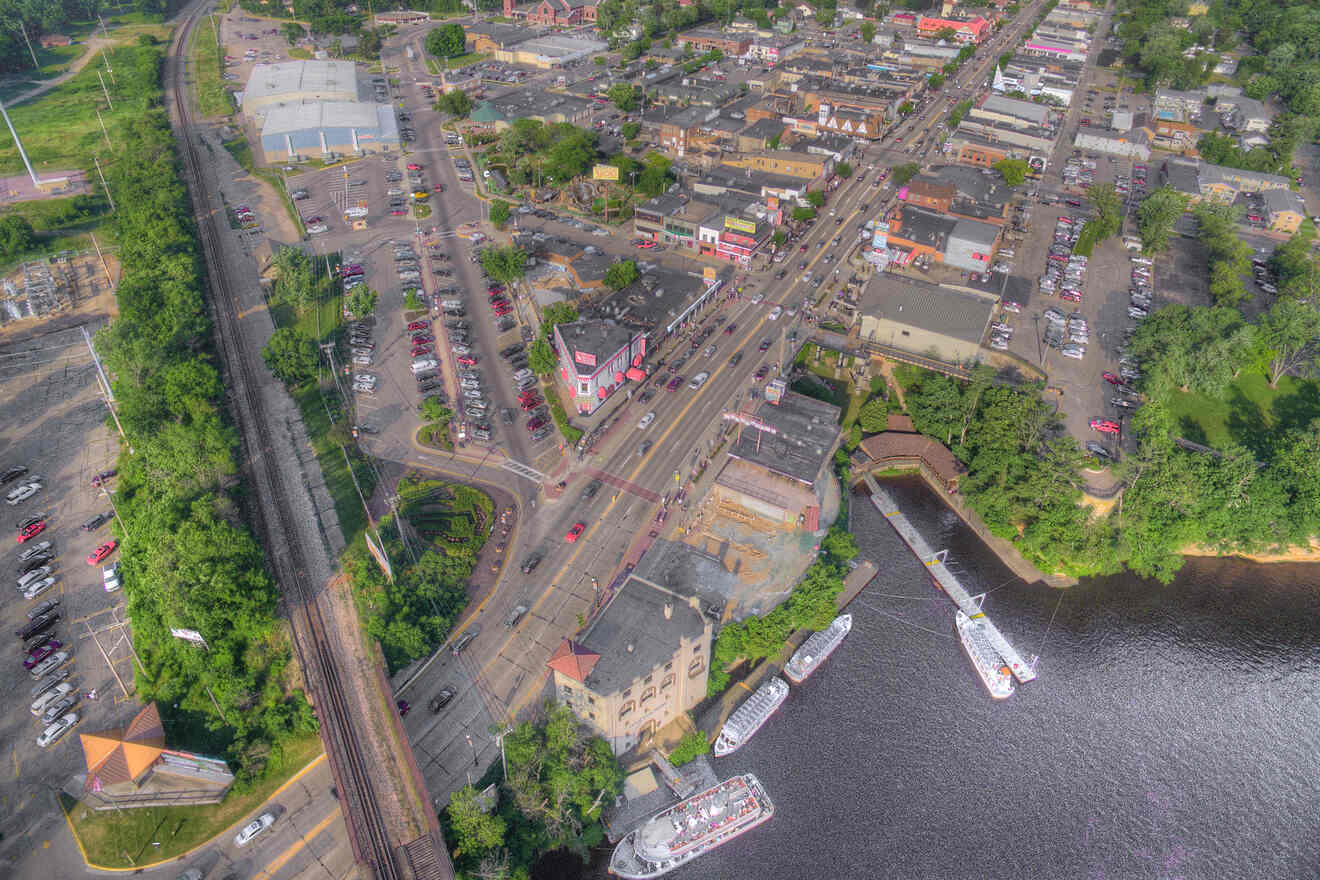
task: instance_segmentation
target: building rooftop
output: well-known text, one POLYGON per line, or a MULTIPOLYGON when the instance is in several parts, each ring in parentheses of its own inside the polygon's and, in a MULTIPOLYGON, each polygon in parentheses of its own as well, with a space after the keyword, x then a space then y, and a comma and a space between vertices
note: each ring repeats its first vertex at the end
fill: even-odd
MULTIPOLYGON (((678 318, 689 304, 710 285, 703 277, 684 271, 654 264, 638 264, 642 274, 638 281, 621 291, 613 293, 594 304, 592 311, 595 316, 615 321, 622 325, 644 332, 666 327, 678 318)), ((728 267, 721 271, 721 276, 727 279, 731 272, 728 267)))
POLYGON ((550 60, 557 60, 578 58, 606 50, 609 46, 601 41, 558 34, 549 34, 544 36, 534 37, 517 44, 516 48, 518 52, 531 53, 550 60))
POLYGON ((465 33, 471 38, 480 35, 488 38, 502 48, 508 48, 535 36, 535 33, 523 27, 487 21, 482 21, 463 25, 465 33))
POLYGON ((676 595, 647 582, 634 574, 624 584, 579 640, 581 646, 600 656, 584 682, 587 687, 599 694, 614 693, 671 659, 681 640, 698 640, 702 635, 706 624, 701 614, 676 595))
POLYGON ((743 136, 767 140, 783 133, 787 130, 788 126, 779 119, 765 118, 749 125, 739 133, 743 136))
POLYGON ((612 320, 587 318, 570 323, 559 324, 554 328, 567 349, 562 356, 574 365, 578 375, 588 377, 596 373, 599 367, 628 344, 634 336, 633 330, 612 320))
POLYGON ((397 127, 392 105, 369 102, 318 102, 274 105, 267 110, 261 132, 263 136, 290 134, 308 130, 342 128, 379 130, 379 137, 397 137, 397 127))
POLYGON ((1048 107, 1029 101, 997 95, 991 95, 982 103, 981 107, 984 111, 1009 116, 1027 121, 1035 125, 1044 126, 1049 117, 1048 107))
POLYGON ((944 251, 949 237, 953 232, 958 220, 952 216, 911 205, 904 204, 899 215, 900 222, 897 229, 891 228, 891 236, 932 248, 939 253, 944 251))
POLYGON ((776 431, 773 435, 748 426, 741 427, 741 436, 729 446, 729 456, 753 463, 774 473, 812 486, 831 454, 840 432, 839 423, 841 412, 837 406, 793 392, 787 392, 777 405, 763 401, 754 413, 755 418, 776 431))
POLYGON ((572 96, 534 88, 520 88, 490 99, 483 103, 507 120, 526 117, 544 118, 548 116, 559 115, 571 117, 593 109, 595 105, 590 101, 572 96))
POLYGON ((254 65, 244 91, 244 101, 249 104, 261 101, 285 99, 290 102, 309 100, 341 100, 349 96, 356 99, 358 92, 354 62, 306 60, 254 65))
POLYGON ((958 219, 950 235, 950 239, 955 239, 984 247, 985 253, 989 253, 997 239, 1000 229, 994 225, 968 219, 958 219))
POLYGON ((1198 162, 1186 160, 1168 159, 1160 166, 1160 176, 1162 181, 1176 190, 1185 194, 1200 195, 1200 189, 1198 181, 1198 162))
POLYGON ((1267 211, 1270 215, 1286 211, 1291 211, 1306 216, 1304 200, 1299 193, 1286 189, 1269 189, 1262 193, 1264 204, 1267 211))
POLYGON ((864 314, 977 344, 981 342, 995 305, 995 298, 980 296, 883 272, 875 274, 865 288, 859 302, 859 310, 864 314))

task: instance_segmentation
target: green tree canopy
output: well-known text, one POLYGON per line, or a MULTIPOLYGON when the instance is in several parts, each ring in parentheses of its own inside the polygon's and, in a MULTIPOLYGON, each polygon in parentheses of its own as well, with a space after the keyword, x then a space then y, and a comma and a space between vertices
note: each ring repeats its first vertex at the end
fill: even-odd
POLYGON ((318 353, 316 344, 309 336, 294 328, 279 328, 274 332, 263 350, 263 359, 273 374, 287 384, 297 384, 312 377, 316 374, 318 362, 318 353))
POLYGON ((481 252, 481 261, 483 269, 489 278, 502 284, 511 284, 521 278, 525 273, 527 254, 516 246, 490 247, 481 252))
POLYGON ((490 204, 489 215, 491 223, 500 229, 507 222, 510 216, 510 204, 502 199, 493 199, 490 204))
POLYGON ((428 53, 439 58, 452 58, 463 54, 466 50, 466 38, 462 25, 454 23, 441 25, 430 32, 425 39, 425 47, 428 53))
POLYGON ((818 209, 824 206, 826 201, 824 193, 818 190, 809 190, 806 194, 806 200, 812 207, 818 209))
POLYGON ((880 433, 887 430, 888 412, 887 402, 883 397, 877 396, 867 401, 861 408, 858 417, 858 422, 865 433, 870 434, 880 433))
POLYGON ((365 285, 359 285, 347 293, 344 298, 344 304, 346 311, 357 319, 362 319, 374 313, 378 300, 378 293, 365 285))
POLYGON ((876 28, 875 23, 871 21, 864 21, 860 27, 861 40, 865 43, 871 43, 874 39, 876 28))
POLYGON ((0 259, 8 261, 28 252, 34 247, 36 240, 32 224, 24 217, 17 214, 8 214, 0 217, 0 259))
POLYGON ((546 306, 542 313, 540 329, 542 339, 550 339, 552 327, 562 323, 571 323, 578 320, 579 315, 577 309, 571 303, 559 302, 546 306))
POLYGON ((610 101, 614 103, 616 107, 626 113, 636 110, 639 104, 637 90, 631 83, 619 82, 610 86, 606 94, 610 101))
POLYGON ((281 24, 281 32, 291 47, 306 37, 306 30, 303 25, 297 22, 289 21, 281 24))
POLYGON ((999 172, 1006 185, 1013 187, 1020 186, 1025 182, 1028 170, 1027 161, 1018 159, 1003 159, 993 164, 993 169, 999 172))
POLYGON ((853 173, 853 169, 852 165, 846 162, 838 162, 835 167, 835 173, 839 178, 846 179, 851 177, 853 173))
POLYGON ((894 187, 901 187, 907 183, 920 172, 920 166, 915 163, 904 163, 892 168, 892 179, 894 187))
POLYGON ((506 822, 500 816, 485 812, 481 807, 480 794, 473 786, 467 785, 452 794, 449 804, 446 808, 453 833, 453 841, 458 857, 478 855, 500 846, 504 841, 507 828, 506 822))
POLYGON ((605 285, 616 291, 622 290, 636 281, 641 276, 634 260, 618 260, 608 267, 604 276, 605 285))
POLYGON ((473 106, 472 99, 463 90, 455 89, 446 92, 440 96, 436 103, 438 109, 456 118, 466 118, 470 113, 473 106))
POLYGON ((539 337, 528 347, 528 366, 536 374, 543 377, 553 374, 558 364, 558 361, 550 344, 545 337, 539 337))
POLYGON ((1172 235, 1175 225, 1186 209, 1186 197, 1170 187, 1163 186, 1148 195, 1142 202, 1137 213, 1139 235, 1141 239, 1144 253, 1151 255, 1163 252, 1167 247, 1172 235))

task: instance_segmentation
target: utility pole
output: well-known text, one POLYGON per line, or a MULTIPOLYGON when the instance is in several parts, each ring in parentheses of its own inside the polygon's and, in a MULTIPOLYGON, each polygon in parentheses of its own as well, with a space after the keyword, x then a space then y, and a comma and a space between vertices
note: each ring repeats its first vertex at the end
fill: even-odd
POLYGON ((101 115, 99 112, 99 108, 94 108, 108 146, 109 148, 113 149, 113 144, 108 135, 108 131, 101 115))
POLYGON ((104 372, 103 367, 92 343, 91 337, 86 328, 82 326, 82 334, 91 354, 105 397, 105 402, 115 422, 121 436, 131 456, 134 451, 123 430, 114 405, 115 401, 112 389, 104 372))
POLYGON ((18 21, 24 39, 27 46, 35 68, 38 72, 40 69, 40 65, 36 57, 31 43, 26 32, 26 29, 22 20, 18 21))
POLYGON ((104 79, 99 69, 97 72, 99 82, 100 82, 110 110, 113 111, 113 104, 106 87, 104 83, 104 79))
POLYGON ((112 495, 108 488, 103 485, 101 488, 103 494, 111 504, 114 515, 121 528, 128 537, 128 532, 118 511, 112 495))
POLYGON ((109 271, 106 261, 93 232, 92 231, 89 235, 96 250, 107 279, 108 286, 113 287, 113 279, 109 271))
POLYGON ((107 72, 111 75, 112 83, 117 85, 117 81, 115 80, 113 70, 109 62, 107 53, 102 52, 102 56, 107 72))

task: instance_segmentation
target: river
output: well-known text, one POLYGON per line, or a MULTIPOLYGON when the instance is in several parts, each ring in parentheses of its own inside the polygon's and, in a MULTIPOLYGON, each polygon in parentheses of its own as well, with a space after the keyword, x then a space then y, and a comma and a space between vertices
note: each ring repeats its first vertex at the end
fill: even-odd
POLYGON ((777 808, 773 820, 670 875, 681 880, 742 880, 838 878, 1320 878, 1319 742, 1320 738, 1320 595, 1317 566, 1193 559, 1170 587, 1124 574, 1059 591, 1018 581, 940 499, 915 478, 889 482, 901 507, 933 547, 950 549, 950 565, 966 583, 988 593, 985 611, 1025 656, 1040 652, 1039 678, 1002 703, 992 702, 970 667, 953 629, 953 606, 866 498, 854 497, 852 526, 865 556, 879 563, 880 573, 849 608, 855 619, 851 636, 738 754, 713 761, 719 777, 753 771, 764 783, 777 808))

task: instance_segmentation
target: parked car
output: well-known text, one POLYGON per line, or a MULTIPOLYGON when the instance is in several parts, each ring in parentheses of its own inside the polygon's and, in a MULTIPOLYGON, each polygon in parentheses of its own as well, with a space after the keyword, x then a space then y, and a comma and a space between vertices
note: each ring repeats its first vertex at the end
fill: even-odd
POLYGON ((90 553, 86 560, 89 565, 97 565, 109 556, 118 546, 117 540, 111 539, 100 545, 90 553))
POLYGON ((46 748, 58 741, 78 723, 79 717, 75 711, 65 715, 47 727, 37 738, 38 747, 46 748))

